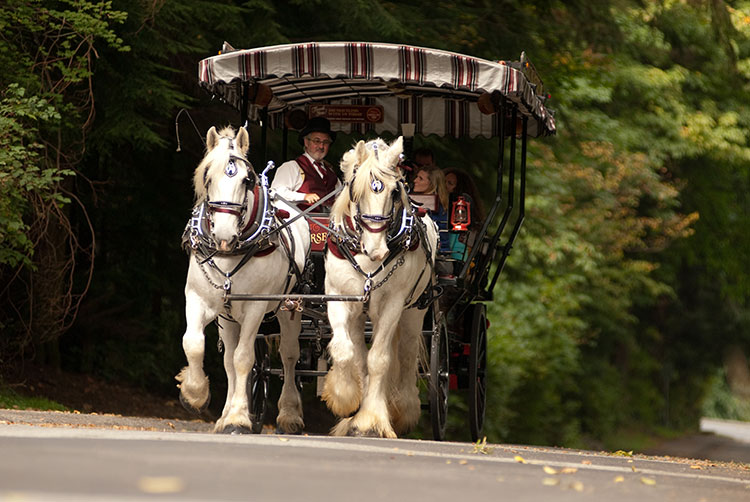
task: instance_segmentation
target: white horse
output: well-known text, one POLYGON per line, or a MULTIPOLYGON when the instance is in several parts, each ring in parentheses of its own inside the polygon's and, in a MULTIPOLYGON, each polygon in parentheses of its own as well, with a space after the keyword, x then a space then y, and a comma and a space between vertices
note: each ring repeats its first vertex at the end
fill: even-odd
MULTIPOLYGON (((247 382, 255 360, 254 342, 265 313, 278 308, 279 301, 225 301, 225 292, 248 294, 280 294, 288 292, 295 282, 294 268, 303 269, 310 245, 308 224, 301 218, 282 230, 273 231, 285 219, 297 211, 280 203, 271 206, 266 188, 259 180, 247 158, 249 135, 244 127, 236 133, 231 127, 218 132, 213 126, 206 136, 206 154, 194 173, 195 196, 198 202, 184 239, 188 245, 190 261, 185 290, 187 328, 183 337, 183 348, 189 364, 177 375, 180 398, 186 407, 195 411, 204 411, 210 400, 209 383, 203 367, 206 325, 222 315, 219 334, 225 348, 224 363, 228 381, 227 397, 221 417, 215 425, 215 432, 246 433, 253 429, 248 403, 247 382)), ((281 330, 280 352, 284 370, 284 384, 278 404, 277 429, 292 434, 304 428, 301 399, 295 384, 294 368, 299 355, 300 316, 278 310, 277 315, 281 330)))
POLYGON ((335 295, 360 295, 369 290, 369 302, 329 302, 328 315, 333 334, 328 346, 333 365, 325 380, 322 396, 333 413, 342 418, 332 430, 333 435, 357 435, 392 437, 408 431, 418 422, 421 408, 417 380, 419 351, 422 346, 422 326, 425 310, 414 307, 418 298, 433 282, 433 268, 438 240, 437 228, 428 216, 416 217, 403 185, 401 170, 398 166, 402 149, 402 137, 389 145, 380 139, 367 142, 361 141, 342 158, 341 167, 347 187, 339 195, 332 209, 331 218, 335 228, 347 237, 339 237, 330 242, 326 262, 325 293, 335 295), (365 315, 371 318, 373 329, 371 348, 367 350, 364 337, 365 315))

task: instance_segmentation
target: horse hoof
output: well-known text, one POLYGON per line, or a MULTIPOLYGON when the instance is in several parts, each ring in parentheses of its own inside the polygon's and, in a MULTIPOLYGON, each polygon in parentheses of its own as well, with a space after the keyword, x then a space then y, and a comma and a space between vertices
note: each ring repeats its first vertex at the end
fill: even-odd
POLYGON ((298 430, 290 432, 286 431, 282 428, 278 426, 277 426, 275 430, 275 434, 280 435, 301 435, 303 431, 299 430, 298 430))
POLYGON ((179 398, 180 402, 184 409, 185 409, 189 412, 193 413, 197 415, 202 415, 208 408, 209 404, 211 400, 211 395, 209 390, 208 397, 203 405, 199 407, 195 407, 190 404, 185 398, 182 393, 179 394, 179 398))
POLYGON ((378 438, 383 437, 374 430, 371 429, 363 431, 355 427, 351 427, 348 431, 346 435, 352 437, 359 437, 378 438))
POLYGON ((251 428, 244 426, 231 424, 226 426, 218 432, 222 434, 235 435, 239 435, 252 434, 251 428))

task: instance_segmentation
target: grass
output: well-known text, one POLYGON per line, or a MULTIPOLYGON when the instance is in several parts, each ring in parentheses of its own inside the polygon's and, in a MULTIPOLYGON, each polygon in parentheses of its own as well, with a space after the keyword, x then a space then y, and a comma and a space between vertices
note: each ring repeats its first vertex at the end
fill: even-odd
POLYGON ((69 411, 66 407, 58 403, 43 397, 32 397, 22 396, 0 382, 0 408, 5 409, 33 410, 54 411, 69 411))

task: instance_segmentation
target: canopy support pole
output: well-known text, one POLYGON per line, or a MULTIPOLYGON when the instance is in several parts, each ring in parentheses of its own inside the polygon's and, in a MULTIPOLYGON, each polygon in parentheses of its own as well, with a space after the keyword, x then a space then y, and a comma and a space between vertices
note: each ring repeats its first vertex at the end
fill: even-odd
POLYGON ((522 120, 521 154, 520 165, 519 209, 513 228, 506 244, 503 248, 503 251, 494 274, 493 278, 488 287, 489 293, 493 290, 497 280, 504 267, 507 258, 511 251, 513 243, 517 235, 524 220, 525 214, 525 198, 526 176, 527 131, 527 125, 528 119, 525 115, 522 120))
MULTIPOLYGON (((476 270, 481 271, 485 269, 489 264, 492 247, 485 248, 485 236, 487 235, 488 229, 503 201, 503 182, 504 162, 505 140, 505 122, 506 100, 502 96, 500 102, 496 105, 497 113, 500 118, 498 126, 499 130, 498 155, 496 189, 494 201, 476 238, 468 257, 466 259, 459 275, 460 280, 465 278, 469 271, 471 264, 481 252, 482 253, 478 260, 476 270)), ((480 284, 483 274, 477 274, 467 286, 473 296, 480 292, 480 284)))

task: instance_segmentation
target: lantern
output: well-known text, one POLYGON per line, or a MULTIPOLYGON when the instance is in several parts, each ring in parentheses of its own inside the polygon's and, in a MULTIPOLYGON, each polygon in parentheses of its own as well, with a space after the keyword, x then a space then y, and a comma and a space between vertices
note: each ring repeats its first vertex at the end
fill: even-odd
POLYGON ((451 225, 453 231, 464 231, 468 230, 468 227, 471 222, 470 217, 470 202, 466 200, 463 196, 458 196, 457 200, 453 202, 451 214, 451 225))

